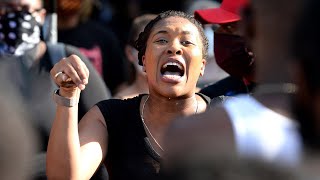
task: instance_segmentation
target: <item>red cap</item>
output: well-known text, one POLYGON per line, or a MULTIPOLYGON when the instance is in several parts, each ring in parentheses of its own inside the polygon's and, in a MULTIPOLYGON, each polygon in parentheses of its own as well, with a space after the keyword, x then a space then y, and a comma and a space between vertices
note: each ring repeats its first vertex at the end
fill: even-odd
POLYGON ((194 14, 196 19, 205 24, 220 24, 232 22, 237 21, 241 19, 240 12, 241 14, 241 9, 246 6, 249 2, 249 0, 223 0, 220 7, 219 8, 205 9, 196 10, 194 14))

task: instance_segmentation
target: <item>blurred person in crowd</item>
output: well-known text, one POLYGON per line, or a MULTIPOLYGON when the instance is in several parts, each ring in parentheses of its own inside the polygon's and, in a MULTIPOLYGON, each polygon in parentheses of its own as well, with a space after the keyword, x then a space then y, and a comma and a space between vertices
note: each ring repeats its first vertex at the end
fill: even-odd
POLYGON ((295 75, 297 75, 296 79, 299 90, 293 101, 293 110, 300 124, 300 129, 303 140, 308 149, 312 149, 318 151, 320 148, 320 105, 319 92, 320 85, 318 69, 320 64, 318 58, 319 38, 317 28, 320 26, 316 23, 312 23, 312 19, 320 14, 318 8, 320 4, 319 1, 309 0, 301 18, 299 18, 296 28, 296 31, 292 38, 293 42, 292 52, 294 53, 296 58, 295 67, 296 71, 295 75))
POLYGON ((92 11, 90 17, 92 20, 102 23, 100 24, 105 24, 105 25, 109 23, 113 18, 113 14, 115 13, 113 7, 111 6, 111 2, 108 0, 93 0, 93 6, 92 11))
POLYGON ((252 0, 252 7, 248 4, 244 10, 245 15, 242 17, 243 28, 245 36, 252 45, 254 51, 257 58, 256 65, 256 73, 255 78, 259 83, 252 96, 246 95, 239 95, 224 102, 221 106, 217 106, 202 114, 180 119, 174 122, 172 126, 168 131, 167 141, 165 146, 168 150, 168 153, 180 153, 186 149, 193 148, 204 148, 220 141, 229 143, 240 156, 259 157, 267 161, 293 166, 297 165, 300 161, 302 145, 298 130, 298 125, 292 114, 291 107, 291 99, 298 89, 294 82, 291 68, 293 56, 289 48, 291 43, 290 39, 293 32, 295 21, 300 14, 300 0, 291 1, 289 7, 286 0, 270 1, 256 0, 252 0), (272 31, 269 27, 272 21, 272 31))
POLYGON ((185 0, 174 0, 176 1, 168 0, 152 0, 154 1, 146 0, 100 0, 105 4, 111 5, 112 13, 112 17, 110 22, 106 26, 111 28, 115 33, 120 41, 121 47, 124 47, 127 42, 128 36, 128 29, 130 29, 131 24, 134 18, 140 15, 149 13, 153 14, 157 14, 164 11, 169 10, 178 10, 182 11, 183 4, 185 3, 185 0))
MULTIPOLYGON (((31 0, 5 0, 0 6, 4 13, 1 16, 0 22, 2 29, 0 43, 0 60, 11 65, 6 69, 8 73, 7 77, 21 92, 25 101, 28 105, 29 111, 33 112, 33 125, 39 128, 40 137, 44 138, 41 150, 45 150, 49 134, 52 121, 54 118, 55 104, 49 100, 52 95, 43 90, 53 90, 57 87, 50 78, 50 70, 53 66, 52 61, 47 48, 46 42, 40 40, 40 27, 45 17, 45 11, 42 7, 42 0, 35 1, 31 0), (10 76, 10 72, 15 72, 15 77, 10 76), (6 60, 10 57, 13 62, 6 60)), ((67 45, 65 47, 66 55, 76 54, 81 57, 88 66, 91 73, 90 79, 91 83, 81 95, 79 110, 79 116, 81 117, 96 103, 101 100, 110 98, 109 92, 101 79, 88 60, 74 47, 67 45), (95 94, 89 93, 95 88, 95 94)))
MULTIPOLYGON (((30 121, 28 112, 24 111, 24 104, 21 100, 21 94, 18 93, 16 88, 14 88, 12 83, 5 78, 7 74, 5 69, 8 68, 8 64, 0 62, 0 83, 2 84, 0 87, 0 112, 1 116, 0 137, 0 179, 5 180, 11 180, 15 179, 24 180, 30 180, 32 173, 32 162, 34 153, 38 146, 36 137, 32 128, 33 128, 28 121, 30 121)), ((10 58, 9 57, 8 61, 15 60, 10 58)))
POLYGON ((118 92, 128 79, 127 68, 125 57, 123 51, 120 47, 119 42, 114 33, 109 29, 93 21, 89 17, 93 6, 91 0, 75 0, 71 1, 67 0, 57 0, 58 26, 58 41, 73 45, 79 48, 82 53, 89 59, 95 68, 103 78, 107 86, 113 95, 118 92))
POLYGON ((218 25, 214 32, 214 54, 216 62, 220 67, 231 76, 229 76, 217 82, 209 84, 200 91, 201 92, 212 98, 223 95, 226 96, 232 96, 245 93, 251 93, 255 85, 256 81, 254 77, 255 63, 254 57, 251 48, 244 38, 240 25, 241 19, 240 13, 242 8, 248 3, 248 0, 223 0, 221 5, 219 8, 203 9, 199 9, 194 12, 195 17, 204 24, 213 24, 218 25))
POLYGON ((315 175, 310 173, 301 166, 293 167, 284 166, 275 162, 267 162, 260 158, 256 157, 240 157, 228 147, 223 145, 223 142, 218 143, 208 143, 206 148, 198 149, 193 148, 183 152, 178 153, 173 156, 170 156, 170 162, 164 163, 161 174, 161 178, 165 180, 304 180, 306 179, 311 180, 315 180, 317 179, 315 175))
MULTIPOLYGON (((0 61, 3 67, 5 64, 7 68, 1 69, 6 73, 3 73, 5 78, 12 84, 24 104, 23 110, 29 113, 30 117, 28 123, 34 128, 34 132, 40 143, 36 151, 36 156, 46 152, 51 126, 55 116, 56 105, 51 100, 52 94, 46 91, 52 91, 58 87, 51 78, 49 71, 53 66, 55 61, 51 55, 60 52, 50 51, 49 47, 56 46, 42 41, 40 37, 41 32, 40 30, 45 18, 45 11, 42 7, 42 0, 5 0, 0 3, 1 14, 0 15, 0 61)), ((87 86, 86 90, 82 92, 79 104, 79 116, 81 117, 96 103, 102 100, 107 99, 111 96, 102 79, 95 70, 87 59, 75 48, 66 44, 64 47, 65 54, 68 56, 75 54, 81 57, 91 73, 90 80, 91 83, 87 86), (91 93, 94 89, 95 93, 91 93)), ((44 174, 45 169, 33 169, 38 172, 44 174)), ((43 163, 41 168, 46 168, 43 163)), ((37 161, 40 165, 43 162, 37 161)))
MULTIPOLYGON (((228 74, 217 65, 214 55, 214 30, 219 26, 216 24, 203 24, 204 30, 209 42, 208 55, 206 67, 205 72, 203 76, 199 78, 198 85, 197 85, 200 89, 205 87, 218 81, 228 76, 228 74)), ((220 3, 217 2, 212 0, 200 0, 196 1, 192 0, 188 0, 186 4, 186 12, 190 14, 194 14, 195 11, 201 9, 216 8, 220 7, 220 3)))
POLYGON ((125 53, 127 58, 130 71, 130 78, 127 86, 121 91, 116 94, 115 97, 124 99, 127 98, 131 98, 140 94, 147 93, 148 93, 148 86, 146 77, 144 72, 138 62, 138 52, 136 48, 135 47, 135 43, 138 38, 140 32, 142 32, 144 28, 150 21, 156 17, 156 15, 154 14, 145 14, 135 18, 132 24, 131 28, 129 32, 129 38, 125 47, 125 53))
POLYGON ((47 174, 49 178, 65 179, 70 178, 76 179, 80 178, 89 179, 100 164, 106 163, 111 179, 150 179, 157 178, 160 170, 160 161, 166 150, 162 148, 164 133, 171 120, 176 118, 204 112, 210 104, 210 98, 196 92, 197 79, 204 73, 208 43, 201 24, 191 16, 179 11, 168 11, 160 14, 146 25, 145 29, 140 34, 135 46, 138 51, 139 64, 143 66, 147 79, 150 94, 142 94, 133 98, 124 100, 117 99, 102 101, 92 108, 83 118, 78 125, 77 108, 77 102, 80 91, 84 89, 88 81, 88 71, 79 57, 72 56, 56 64, 51 71, 52 77, 61 88, 54 95, 57 105, 56 118, 53 125, 48 146, 47 167, 47 174), (71 87, 64 84, 70 82, 71 87), (69 67, 66 63, 74 65, 69 67))

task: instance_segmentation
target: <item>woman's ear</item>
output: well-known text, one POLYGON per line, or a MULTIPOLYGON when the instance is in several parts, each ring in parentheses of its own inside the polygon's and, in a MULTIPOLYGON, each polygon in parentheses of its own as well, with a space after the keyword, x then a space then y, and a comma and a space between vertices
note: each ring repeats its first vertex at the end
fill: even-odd
POLYGON ((204 75, 205 67, 207 62, 206 59, 202 59, 202 65, 200 71, 200 76, 203 76, 204 75))
POLYGON ((145 63, 145 56, 143 54, 142 58, 143 72, 146 72, 145 63))

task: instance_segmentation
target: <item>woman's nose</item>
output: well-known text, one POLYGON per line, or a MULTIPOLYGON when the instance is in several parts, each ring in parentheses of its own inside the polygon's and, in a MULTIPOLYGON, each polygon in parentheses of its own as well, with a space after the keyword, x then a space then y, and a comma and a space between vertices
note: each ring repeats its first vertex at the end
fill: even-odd
POLYGON ((168 47, 167 53, 170 54, 178 55, 182 55, 182 50, 180 44, 176 42, 173 42, 169 48, 168 47))

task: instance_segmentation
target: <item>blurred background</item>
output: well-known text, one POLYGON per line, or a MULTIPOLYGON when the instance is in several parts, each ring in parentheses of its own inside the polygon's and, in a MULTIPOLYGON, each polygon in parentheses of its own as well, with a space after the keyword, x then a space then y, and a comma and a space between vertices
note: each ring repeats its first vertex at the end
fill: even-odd
MULTIPOLYGON (((120 47, 124 49, 129 35, 130 28, 134 19, 144 14, 156 14, 168 10, 178 10, 193 14, 196 9, 216 8, 220 6, 221 0, 143 0, 44 0, 44 6, 47 11, 47 17, 50 17, 50 13, 57 12, 59 21, 62 19, 66 19, 70 16, 77 13, 81 16, 80 21, 84 22, 90 20, 99 23, 102 27, 111 31, 115 34, 117 43, 119 42, 120 47)), ((229 75, 217 66, 214 58, 213 49, 214 44, 213 41, 213 33, 214 25, 205 25, 205 31, 209 40, 208 61, 205 72, 205 76, 201 77, 198 83, 198 87, 201 88, 206 85, 214 83, 229 75)), ((58 37, 58 41, 74 45, 73 40, 65 41, 65 36, 61 30, 64 26, 58 23, 59 28, 58 37)), ((107 81, 107 86, 111 89, 112 95, 114 90, 110 86, 107 81)), ((123 80, 124 78, 131 75, 125 74, 123 80)), ((90 26, 86 27, 90 29, 90 26)))

